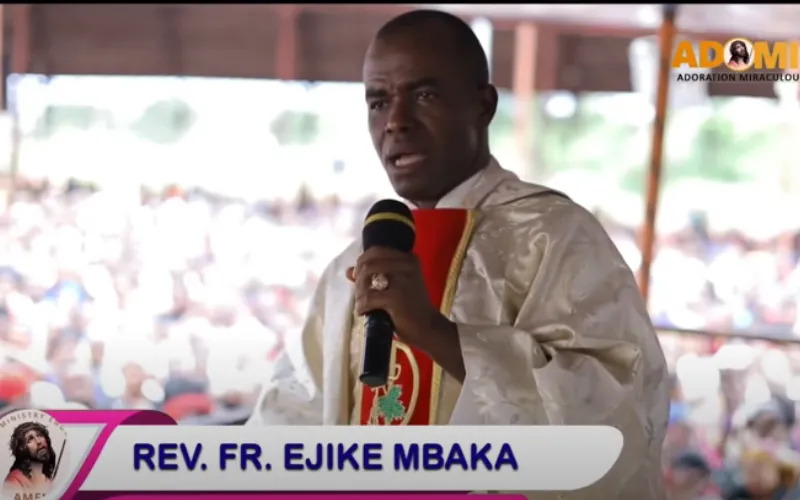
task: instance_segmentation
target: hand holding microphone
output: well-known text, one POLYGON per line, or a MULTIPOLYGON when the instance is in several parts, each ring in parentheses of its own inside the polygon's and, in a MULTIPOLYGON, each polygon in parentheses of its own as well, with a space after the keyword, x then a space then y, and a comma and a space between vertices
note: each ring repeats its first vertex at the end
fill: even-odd
POLYGON ((403 203, 392 200, 384 200, 375 204, 366 218, 362 236, 364 251, 349 276, 355 283, 355 310, 357 314, 365 316, 364 342, 362 354, 362 370, 360 381, 370 387, 380 387, 387 383, 390 367, 393 334, 406 343, 425 351, 432 340, 431 336, 440 324, 447 321, 430 302, 416 257, 411 253, 415 237, 412 213, 403 203))

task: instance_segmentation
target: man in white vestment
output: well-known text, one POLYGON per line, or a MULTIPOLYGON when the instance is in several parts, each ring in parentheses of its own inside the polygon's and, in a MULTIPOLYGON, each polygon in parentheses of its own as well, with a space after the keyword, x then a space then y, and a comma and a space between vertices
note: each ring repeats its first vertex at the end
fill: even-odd
POLYGON ((293 370, 266 382, 249 425, 365 425, 381 423, 419 425, 611 425, 624 434, 622 455, 606 477, 579 492, 526 492, 530 499, 662 500, 661 449, 667 421, 668 401, 665 360, 632 273, 595 217, 560 193, 522 181, 498 165, 489 152, 488 129, 497 107, 497 92, 489 82, 487 59, 471 28, 456 17, 437 11, 415 11, 395 18, 380 30, 365 56, 364 72, 369 128, 378 154, 396 193, 416 209, 417 244, 431 246, 435 255, 452 254, 443 273, 428 261, 423 247, 415 255, 375 246, 364 252, 360 241, 353 242, 323 273, 298 345, 286 347, 293 370), (396 330, 399 358, 393 382, 381 392, 365 388, 359 381, 364 313, 382 309, 390 315, 396 330), (413 371, 414 389, 421 391, 409 406, 407 382, 413 371), (375 405, 381 397, 395 397, 396 406, 375 405))

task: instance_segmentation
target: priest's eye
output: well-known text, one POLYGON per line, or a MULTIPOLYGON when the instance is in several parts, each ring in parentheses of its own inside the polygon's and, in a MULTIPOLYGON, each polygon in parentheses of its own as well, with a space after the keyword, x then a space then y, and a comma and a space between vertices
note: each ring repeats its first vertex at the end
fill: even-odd
POLYGON ((386 103, 387 104, 385 100, 376 100, 368 103, 368 106, 369 110, 374 111, 380 110, 386 107, 386 103))
POLYGON ((434 93, 432 92, 422 91, 424 92, 419 92, 417 95, 417 99, 421 101, 425 101, 430 100, 436 97, 434 93))

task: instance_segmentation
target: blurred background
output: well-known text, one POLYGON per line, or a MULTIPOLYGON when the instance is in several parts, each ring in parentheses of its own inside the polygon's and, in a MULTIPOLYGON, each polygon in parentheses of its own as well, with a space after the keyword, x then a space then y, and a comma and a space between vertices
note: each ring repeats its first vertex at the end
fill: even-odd
MULTIPOLYGON (((0 143, 0 406, 161 409, 186 424, 238 424, 248 416, 260 383, 270 375, 286 340, 298 335, 310 295, 323 268, 356 234, 371 202, 391 193, 368 137, 360 73, 363 53, 378 27, 413 5, 1 5, 3 77, 0 143)), ((719 473, 737 432, 755 429, 767 418, 793 448, 794 408, 800 397, 800 171, 796 149, 800 133, 800 96, 797 83, 672 83, 648 303, 674 376, 668 459, 704 477, 702 462, 719 473)), ((658 5, 474 5, 440 5, 471 23, 486 49, 502 100, 492 128, 492 149, 502 165, 528 180, 560 188, 599 217, 634 272, 642 267, 642 243, 658 58, 656 31, 662 19, 658 5)), ((680 39, 794 40, 800 23, 800 7, 787 5, 691 5, 680 8, 677 24, 680 39)))

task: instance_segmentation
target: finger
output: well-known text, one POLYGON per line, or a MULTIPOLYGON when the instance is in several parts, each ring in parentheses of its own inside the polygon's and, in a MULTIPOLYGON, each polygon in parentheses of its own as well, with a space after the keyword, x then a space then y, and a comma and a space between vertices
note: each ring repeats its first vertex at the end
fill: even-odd
POLYGON ((391 311, 394 298, 393 299, 394 294, 388 290, 380 292, 373 290, 368 290, 357 296, 356 295, 354 308, 357 315, 362 316, 370 312, 378 310, 383 310, 391 315, 391 311))
POLYGON ((363 252, 358 258, 357 263, 362 262, 389 260, 407 260, 413 258, 413 254, 406 252, 399 251, 395 249, 385 247, 375 246, 363 252))
MULTIPOLYGON (((356 275, 355 288, 355 296, 357 300, 371 293, 379 293, 382 291, 375 290, 373 289, 372 282, 373 274, 361 273, 356 275)), ((389 283, 387 290, 392 287, 392 277, 387 273, 383 273, 389 283)))
POLYGON ((355 267, 348 267, 345 274, 346 274, 346 278, 350 281, 354 283, 356 282, 355 273, 355 267))
POLYGON ((376 257, 385 257, 402 256, 409 255, 409 252, 401 251, 390 247, 382 246, 373 246, 363 252, 361 256, 376 257))
POLYGON ((354 292, 355 300, 358 305, 357 310, 360 314, 377 309, 384 309, 391 308, 391 306, 397 298, 397 294, 402 294, 406 287, 408 273, 404 273, 389 271, 382 274, 387 278, 388 286, 383 290, 377 290, 373 288, 372 279, 376 273, 368 268, 366 272, 356 276, 355 290, 354 292))
POLYGON ((416 260, 411 256, 407 254, 398 255, 387 257, 370 256, 366 258, 359 258, 355 266, 354 275, 357 278, 365 275, 370 276, 377 273, 382 273, 388 275, 388 273, 407 273, 414 269, 416 265, 416 260))
POLYGON ((379 262, 364 266, 361 270, 356 270, 355 275, 356 295, 365 293, 368 291, 379 292, 382 290, 373 290, 373 280, 377 275, 381 275, 386 278, 387 282, 386 290, 398 288, 403 288, 403 283, 407 281, 412 270, 404 263, 390 262, 379 262))

